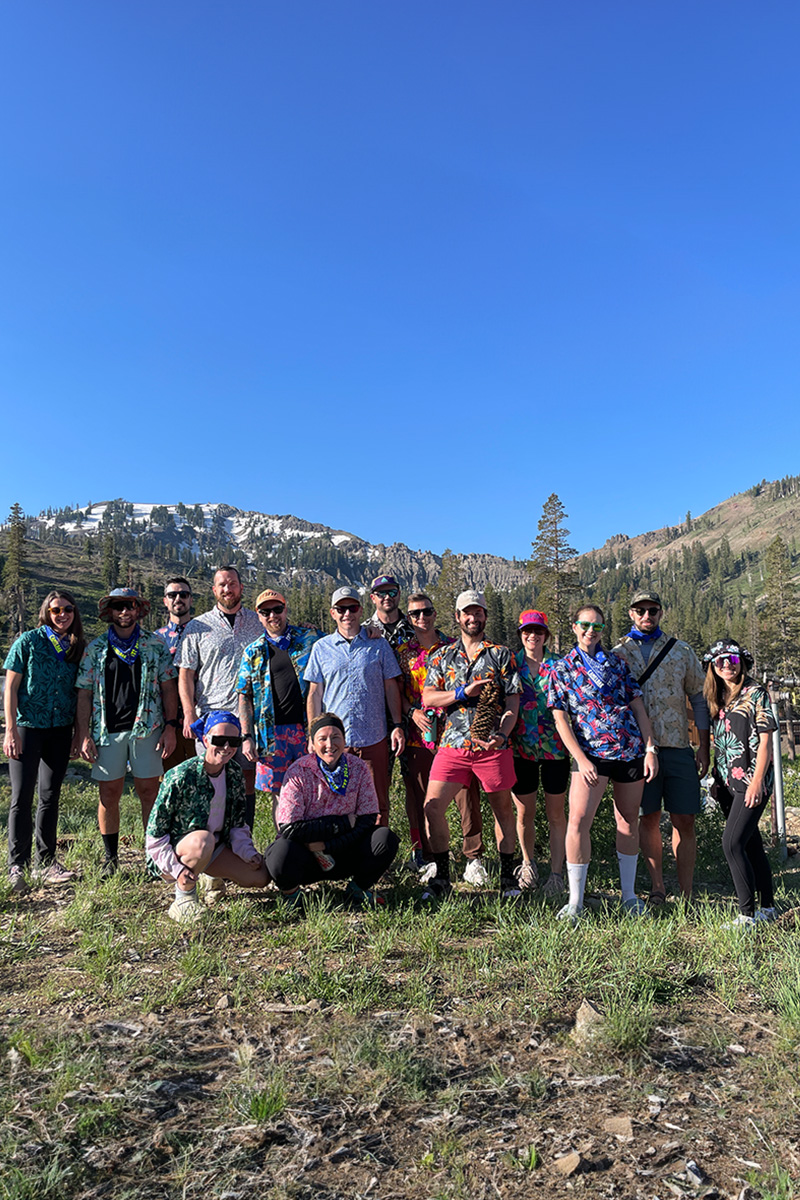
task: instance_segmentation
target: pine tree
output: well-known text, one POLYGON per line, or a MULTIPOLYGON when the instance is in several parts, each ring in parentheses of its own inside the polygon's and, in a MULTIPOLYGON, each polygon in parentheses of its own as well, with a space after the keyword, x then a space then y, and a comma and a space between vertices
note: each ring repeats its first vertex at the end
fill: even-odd
POLYGON ((502 599, 500 595, 488 582, 484 589, 484 594, 487 604, 487 618, 485 630, 485 635, 488 640, 500 644, 505 644, 505 619, 502 599))
POLYGON ((5 596, 5 605, 8 616, 8 624, 9 640, 13 640, 23 632, 25 627, 25 611, 23 549, 25 537, 25 523, 23 511, 19 503, 14 503, 11 507, 8 524, 7 551, 3 571, 3 585, 5 596))
POLYGON ((105 585, 110 590, 117 586, 119 564, 114 535, 110 532, 104 533, 103 542, 102 577, 105 585))
POLYGON ((433 602, 437 612, 437 625, 442 631, 450 634, 458 632, 455 620, 455 602, 458 595, 465 588, 464 573, 461 557, 446 549, 442 556, 442 565, 435 586, 431 589, 433 602))
POLYGON ((763 634, 763 653, 765 661, 781 679, 787 679, 796 675, 798 664, 798 637, 800 633, 800 625, 798 621, 796 591, 791 575, 791 555, 783 538, 777 536, 767 548, 765 555, 766 579, 766 604, 764 609, 763 634))
POLYGON ((556 651, 561 651, 569 637, 570 623, 570 605, 579 590, 578 574, 568 568, 569 561, 577 556, 577 551, 568 543, 569 531, 564 524, 567 514, 557 494, 552 493, 543 506, 542 515, 538 523, 538 535, 532 546, 533 552, 528 567, 535 579, 538 591, 537 605, 547 613, 556 651))

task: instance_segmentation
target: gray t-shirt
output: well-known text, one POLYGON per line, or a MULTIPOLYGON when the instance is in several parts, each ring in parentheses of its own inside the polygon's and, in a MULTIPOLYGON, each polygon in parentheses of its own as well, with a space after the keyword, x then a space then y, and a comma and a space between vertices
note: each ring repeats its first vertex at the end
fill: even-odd
POLYGON ((219 709, 238 712, 237 679, 244 650, 264 633, 257 613, 243 607, 237 612, 233 626, 216 605, 208 612, 191 620, 187 625, 174 659, 175 666, 195 670, 195 704, 200 714, 219 709))

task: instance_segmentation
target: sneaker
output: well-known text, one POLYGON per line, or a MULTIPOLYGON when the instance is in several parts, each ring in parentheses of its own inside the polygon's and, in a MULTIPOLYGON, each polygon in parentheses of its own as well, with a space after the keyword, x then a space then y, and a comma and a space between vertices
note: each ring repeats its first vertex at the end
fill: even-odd
POLYGON ((563 894, 566 889, 562 873, 551 872, 543 887, 542 891, 545 898, 553 898, 563 894))
POLYGON ((648 915, 647 905, 638 896, 634 896, 622 902, 622 907, 625 913, 632 917, 642 917, 648 915))
POLYGON ((500 890, 501 896, 505 899, 519 899, 522 895, 522 889, 517 876, 517 870, 513 876, 501 876, 500 883, 500 890))
POLYGON ((168 911, 169 918, 179 923, 192 924, 201 920, 205 914, 205 908, 195 896, 190 899, 174 900, 168 911))
POLYGON ((118 858, 115 854, 114 856, 108 856, 105 858, 101 867, 101 876, 105 878, 109 878, 116 874, 119 868, 118 858))
POLYGON ((23 895, 30 891, 30 887, 25 878, 23 869, 19 866, 11 866, 9 873, 9 881, 12 892, 17 895, 23 895))
POLYGON ((360 909, 369 908, 382 908, 386 906, 386 899, 382 894, 372 889, 367 889, 361 888, 354 880, 350 880, 347 886, 346 893, 348 898, 353 906, 360 909))
POLYGON ((286 892, 280 891, 280 899, 287 909, 303 911, 304 907, 304 898, 302 890, 299 886, 293 890, 286 892))
POLYGON ((36 873, 36 880, 39 886, 43 886, 46 884, 52 884, 56 885, 66 883, 75 878, 75 872, 68 869, 61 863, 57 859, 53 859, 48 865, 37 868, 36 873))
POLYGON ((765 908, 759 908, 755 913, 753 918, 755 922, 771 922, 777 920, 777 911, 775 907, 767 907, 765 908))
POLYGON ((476 887, 486 886, 489 882, 489 874, 483 861, 480 857, 468 861, 463 876, 464 882, 476 887))
POLYGON ((436 904, 448 898, 452 892, 452 882, 448 879, 442 879, 435 875, 427 884, 422 892, 421 899, 423 904, 436 904))
POLYGON ((568 921, 573 927, 577 926, 579 922, 584 916, 584 909, 573 904, 567 903, 560 909, 556 915, 557 920, 568 921))
POLYGON ((520 892, 534 889, 537 886, 539 877, 537 868, 534 861, 521 863, 515 870, 514 875, 516 878, 518 891, 520 892))
POLYGON ((215 877, 204 874, 198 875, 198 890, 202 895, 204 903, 208 906, 211 906, 224 897, 226 893, 227 889, 226 881, 219 877, 215 877))
POLYGON ((724 931, 751 930, 756 928, 756 918, 745 914, 739 914, 733 921, 725 923, 722 927, 724 931))
POLYGON ((435 862, 426 863, 419 873, 419 880, 423 885, 428 883, 435 878, 437 871, 437 866, 435 862))

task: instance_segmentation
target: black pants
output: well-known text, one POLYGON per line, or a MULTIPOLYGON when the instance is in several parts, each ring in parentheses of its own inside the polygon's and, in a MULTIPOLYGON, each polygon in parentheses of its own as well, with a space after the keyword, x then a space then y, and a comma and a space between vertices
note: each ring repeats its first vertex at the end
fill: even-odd
POLYGON ((333 870, 326 872, 322 870, 315 856, 304 844, 280 837, 269 846, 265 853, 265 863, 271 877, 281 890, 289 891, 298 886, 319 882, 324 879, 352 879, 362 888, 369 888, 381 877, 395 857, 399 846, 399 839, 391 830, 383 826, 368 832, 358 841, 340 849, 332 849, 331 855, 336 860, 333 870))
POLYGON ((760 894, 762 907, 773 907, 774 901, 772 873, 764 848, 758 825, 762 813, 769 797, 763 798, 760 804, 752 808, 745 807, 744 792, 733 792, 717 781, 713 792, 727 820, 723 834, 723 850, 731 872, 741 913, 750 916, 754 915, 756 890, 760 894))
POLYGON ((15 866, 24 867, 30 865, 33 836, 32 809, 34 792, 38 781, 38 802, 36 816, 36 866, 46 866, 54 859, 56 850, 58 811, 61 787, 69 762, 69 752, 73 734, 73 726, 40 729, 18 726, 18 734, 21 745, 21 758, 9 760, 9 773, 11 786, 11 799, 8 823, 8 846, 9 868, 15 866))

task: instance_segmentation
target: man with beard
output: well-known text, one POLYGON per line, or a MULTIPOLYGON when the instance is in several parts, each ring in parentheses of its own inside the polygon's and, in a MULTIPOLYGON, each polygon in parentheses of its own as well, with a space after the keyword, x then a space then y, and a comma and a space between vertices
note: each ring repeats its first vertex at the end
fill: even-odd
MULTIPOLYGON (((154 632, 164 640, 174 661, 175 655, 187 626, 191 620, 192 592, 190 583, 184 577, 172 577, 166 581, 164 588, 163 603, 169 615, 168 623, 154 632)), ((195 741, 193 737, 185 737, 183 730, 183 714, 179 703, 175 751, 162 763, 164 772, 195 756, 195 741)))
MULTIPOLYGON (((244 650, 263 633, 258 614, 242 606, 243 589, 238 569, 229 565, 217 570, 213 577, 212 590, 216 603, 213 608, 188 623, 176 655, 176 665, 179 669, 179 690, 183 713, 183 732, 187 738, 192 734, 191 726, 200 717, 214 711, 238 711, 237 679, 244 650)), ((245 794, 245 819, 252 832, 255 815, 255 768, 238 747, 235 760, 244 774, 245 794)), ((204 751, 202 741, 196 743, 197 753, 202 755, 204 751)))
POLYGON ((117 588, 99 600, 99 618, 109 623, 108 633, 94 640, 86 647, 76 682, 78 691, 76 734, 83 758, 92 764, 92 776, 99 784, 98 823, 105 850, 104 874, 111 875, 117 870, 121 798, 129 761, 140 804, 145 829, 160 783, 163 761, 174 751, 177 720, 177 693, 174 667, 164 640, 141 629, 138 621, 149 612, 149 604, 133 588, 117 588))
POLYGON ((431 660, 422 694, 422 707, 447 710, 445 728, 431 768, 424 810, 431 852, 437 873, 426 885, 422 899, 430 902, 445 897, 451 890, 449 856, 450 832, 445 811, 460 789, 469 786, 474 776, 486 793, 495 817, 495 831, 500 859, 501 892, 511 897, 520 893, 513 874, 516 838, 516 824, 511 790, 516 778, 509 738, 518 718, 521 687, 510 650, 483 639, 486 618, 486 600, 482 593, 467 589, 456 599, 456 619, 462 634, 456 642, 440 650, 431 660), (496 716, 489 737, 474 736, 472 731, 482 690, 492 683, 497 690, 496 716))
POLYGON ((370 599, 376 608, 368 623, 388 640, 396 654, 399 647, 413 637, 414 632, 407 618, 399 608, 398 599, 400 592, 399 585, 394 577, 389 575, 381 575, 373 580, 370 589, 370 599))

